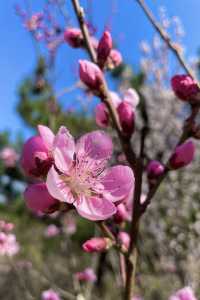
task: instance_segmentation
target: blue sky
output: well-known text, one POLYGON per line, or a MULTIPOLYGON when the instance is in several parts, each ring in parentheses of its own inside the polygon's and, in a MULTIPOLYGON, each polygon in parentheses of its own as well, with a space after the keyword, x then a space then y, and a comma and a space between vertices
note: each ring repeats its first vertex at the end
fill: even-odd
MULTIPOLYGON (((31 39, 22 26, 19 19, 15 14, 14 9, 14 4, 18 3, 23 6, 25 0, 2 0, 0 4, 0 35, 1 39, 0 54, 0 69, 1 105, 0 130, 9 129, 15 134, 19 131, 26 131, 22 122, 15 112, 15 108, 17 100, 16 92, 18 84, 31 71, 34 66, 35 58, 35 53, 31 39)), ((103 29, 105 24, 109 21, 109 13, 114 2, 117 9, 112 19, 112 31, 114 38, 118 41, 118 45, 126 62, 137 65, 140 57, 139 46, 140 41, 144 39, 151 40, 154 31, 141 10, 134 0, 93 0, 94 4, 94 19, 99 28, 99 35, 103 29)), ((200 45, 200 38, 199 34, 200 22, 199 14, 200 8, 200 0, 150 0, 146 1, 156 15, 157 14, 159 5, 167 7, 169 16, 177 15, 181 18, 186 34, 184 41, 187 50, 186 54, 194 55, 197 49, 200 45)), ((82 51, 75 51, 64 45, 60 51, 57 64, 58 71, 60 75, 60 87, 70 86, 76 80, 76 76, 72 73, 73 66, 77 59, 84 57, 82 51)), ((38 12, 45 0, 28 0, 33 3, 33 10, 38 12)), ((70 3, 72 1, 66 1, 69 13, 73 14, 70 3)))

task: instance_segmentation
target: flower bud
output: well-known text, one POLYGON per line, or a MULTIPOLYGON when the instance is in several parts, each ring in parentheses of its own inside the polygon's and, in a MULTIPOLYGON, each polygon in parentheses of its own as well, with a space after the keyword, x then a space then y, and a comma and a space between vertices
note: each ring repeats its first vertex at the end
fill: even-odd
POLYGON ((64 32, 64 39, 71 47, 75 48, 79 48, 83 46, 84 44, 82 33, 80 29, 76 28, 67 28, 64 32))
POLYGON ((164 167, 159 161, 153 160, 151 161, 150 161, 147 167, 147 173, 148 179, 155 179, 162 175, 164 171, 165 168, 164 167))
POLYGON ((51 289, 47 290, 42 292, 42 300, 61 300, 61 299, 58 293, 51 289))
POLYGON ((115 215, 114 214, 114 219, 115 223, 119 224, 127 220, 128 220, 129 216, 129 214, 125 205, 123 204, 125 203, 122 203, 117 206, 117 211, 115 215))
POLYGON ((172 169, 176 169, 189 165, 192 161, 194 157, 195 153, 195 146, 192 141, 188 141, 176 147, 175 151, 172 155, 169 162, 170 166, 172 169))
POLYGON ((99 42, 97 50, 97 55, 98 63, 100 67, 104 67, 104 63, 105 64, 107 60, 109 55, 112 48, 112 39, 111 35, 109 31, 105 31, 99 42))
POLYGON ((125 135, 127 136, 131 136, 134 130, 135 124, 134 125, 135 114, 132 106, 128 103, 124 101, 120 103, 117 109, 121 126, 125 135))
POLYGON ((97 278, 92 268, 86 268, 85 270, 81 272, 77 272, 75 275, 76 279, 80 281, 93 282, 94 282, 98 279, 97 278))
POLYGON ((170 300, 197 300, 197 299, 194 294, 193 290, 188 286, 189 287, 185 287, 179 290, 173 295, 168 299, 170 300))
POLYGON ((103 74, 99 67, 95 64, 86 60, 80 60, 79 63, 79 73, 81 81, 90 89, 98 92, 104 81, 103 74))
POLYGON ((19 156, 18 155, 14 149, 10 147, 6 147, 2 149, 0 153, 0 158, 4 163, 5 166, 9 168, 15 167, 17 161, 19 156))
POLYGON ((112 243, 110 239, 109 238, 97 237, 86 241, 83 245, 82 247, 84 251, 89 253, 98 252, 102 252, 108 249, 112 246, 112 243))
POLYGON ((106 128, 108 126, 109 122, 109 116, 107 108, 105 104, 104 103, 100 103, 96 106, 95 111, 95 116, 96 124, 101 127, 104 128, 106 128))
POLYGON ((34 212, 47 212, 53 208, 54 207, 55 207, 58 202, 56 199, 55 199, 49 194, 45 183, 38 183, 30 185, 25 189, 24 196, 27 206, 34 212))
POLYGON ((122 57, 121 53, 117 50, 116 49, 112 49, 110 52, 109 59, 112 66, 114 68, 118 67, 122 62, 122 57))
POLYGON ((199 91, 199 88, 197 82, 188 75, 175 75, 171 80, 171 85, 174 92, 179 99, 183 101, 189 101, 194 100, 194 98, 199 91))
POLYGON ((128 233, 123 231, 119 232, 118 236, 118 240, 119 242, 125 250, 128 250, 129 249, 130 241, 130 237, 128 233))

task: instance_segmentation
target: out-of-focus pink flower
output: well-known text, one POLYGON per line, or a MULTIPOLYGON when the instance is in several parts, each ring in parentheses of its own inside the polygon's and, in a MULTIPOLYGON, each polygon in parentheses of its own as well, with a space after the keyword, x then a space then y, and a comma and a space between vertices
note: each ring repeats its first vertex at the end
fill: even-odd
POLYGON ((134 107, 132 108, 136 108, 139 103, 139 96, 136 90, 132 88, 127 89, 124 93, 123 97, 123 101, 124 101, 128 103, 134 107))
POLYGON ((15 167, 17 161, 19 157, 19 156, 13 148, 9 147, 6 147, 2 149, 0 153, 0 158, 3 162, 6 167, 15 167))
POLYGON ((51 130, 47 127, 39 124, 38 128, 40 135, 38 136, 34 136, 27 140, 23 147, 21 159, 21 165, 24 171, 27 176, 31 176, 38 177, 46 175, 53 162, 52 155, 54 139, 54 135, 51 130))
POLYGON ((64 38, 67 43, 72 47, 74 48, 78 48, 83 46, 83 38, 81 30, 78 28, 67 28, 64 32, 64 38))
POLYGON ((60 231, 60 230, 55 224, 51 224, 49 225, 48 225, 44 232, 45 237, 49 238, 54 237, 58 235, 59 235, 60 231))
POLYGON ((157 178, 163 174, 165 168, 164 167, 159 161, 153 160, 152 161, 151 160, 147 166, 147 175, 149 179, 153 179, 157 178))
POLYGON ((131 300, 142 300, 142 298, 138 296, 134 296, 134 298, 133 296, 131 300))
POLYGON ((123 247, 127 250, 128 250, 130 243, 130 237, 128 233, 124 231, 120 231, 118 235, 118 240, 122 246, 123 247))
POLYGON ((112 49, 110 52, 109 58, 111 63, 114 68, 119 66, 122 62, 122 57, 121 53, 117 50, 116 49, 112 49))
POLYGON ((0 220, 0 230, 2 231, 9 232, 13 230, 15 226, 13 223, 8 222, 8 223, 3 220, 0 220))
POLYGON ((104 67, 104 65, 106 62, 108 58, 112 48, 112 39, 111 35, 109 31, 105 31, 99 42, 97 50, 97 55, 98 63, 100 67, 104 67))
POLYGON ((90 282, 94 282, 98 279, 97 278, 95 274, 93 269, 91 268, 87 268, 81 272, 77 272, 75 275, 75 278, 80 281, 90 282))
POLYGON ((179 290, 173 295, 168 299, 171 300, 197 300, 191 287, 187 286, 189 287, 184 287, 184 288, 179 290))
POLYGON ((25 189, 24 196, 27 206, 34 212, 47 212, 53 208, 54 207, 55 207, 58 202, 57 200, 50 195, 48 191, 45 183, 38 183, 30 185, 25 189))
POLYGON ((194 158, 195 152, 195 146, 192 141, 188 141, 176 147, 175 151, 172 155, 170 159, 170 167, 173 169, 177 169, 186 166, 190 164, 194 158))
POLYGON ((58 293, 51 289, 48 290, 44 291, 43 290, 41 297, 42 295, 42 300, 61 300, 61 299, 58 293))
POLYGON ((95 237, 88 240, 82 245, 82 247, 84 251, 89 253, 98 252, 102 252, 108 249, 112 244, 112 241, 111 243, 110 239, 102 237, 95 237))
POLYGON ((25 23, 27 29, 30 31, 35 31, 40 28, 43 18, 43 13, 39 13, 41 12, 37 13, 34 13, 36 14, 32 15, 30 19, 26 21, 26 25, 25 23))
POLYGON ((199 92, 199 88, 197 82, 188 75, 175 75, 171 80, 171 85, 174 92, 178 98, 184 101, 189 101, 194 100, 194 96, 199 92))
POLYGON ((65 233, 66 231, 66 234, 71 235, 72 235, 76 232, 77 228, 76 222, 75 218, 68 216, 64 219, 64 225, 63 229, 65 233))
POLYGON ((115 215, 114 216, 114 221, 118 224, 122 223, 123 222, 128 220, 129 218, 129 214, 127 210, 126 205, 123 203, 119 204, 117 207, 117 211, 115 215))
POLYGON ((19 245, 16 240, 16 236, 15 235, 10 233, 8 234, 7 234, 4 232, 0 232, 0 256, 4 255, 11 256, 16 255, 19 251, 19 245))
POLYGON ((124 101, 122 102, 121 102, 117 109, 121 126, 124 134, 128 136, 131 136, 134 130, 135 126, 135 121, 134 123, 135 118, 135 114, 133 109, 131 105, 128 103, 124 101))
POLYGON ((103 220, 112 216, 116 211, 115 202, 123 201, 134 187, 134 176, 132 171, 129 167, 120 165, 112 167, 106 169, 106 165, 112 154, 113 145, 109 136, 102 131, 95 131, 82 136, 78 141, 76 145, 73 138, 65 127, 61 127, 58 132, 55 138, 57 146, 54 156, 55 166, 52 166, 47 176, 47 187, 50 194, 55 198, 61 201, 74 205, 80 215, 91 220, 103 220))
POLYGON ((79 63, 79 75, 82 82, 90 89, 94 91, 99 91, 99 90, 102 85, 104 81, 103 74, 99 67, 95 64, 86 60, 80 60, 79 63))

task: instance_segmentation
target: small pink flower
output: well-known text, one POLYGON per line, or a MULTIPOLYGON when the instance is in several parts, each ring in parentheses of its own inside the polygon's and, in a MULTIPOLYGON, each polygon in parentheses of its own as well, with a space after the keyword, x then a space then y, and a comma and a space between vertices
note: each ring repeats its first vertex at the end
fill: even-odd
POLYGON ((101 66, 99 67, 103 67, 106 62, 112 48, 112 39, 111 35, 109 31, 105 31, 99 42, 97 50, 97 54, 98 64, 101 66))
POLYGON ((192 141, 188 141, 176 147, 175 151, 172 155, 170 159, 170 167, 173 169, 177 169, 186 166, 190 164, 194 158, 195 152, 195 146, 192 141))
POLYGON ((27 176, 31 176, 38 177, 46 175, 53 162, 52 157, 53 145, 54 139, 54 135, 51 130, 47 127, 45 126, 39 125, 38 128, 40 134, 41 135, 32 137, 25 143, 23 147, 21 161, 21 165, 24 171, 27 176))
POLYGON ((49 238, 54 237, 58 235, 59 235, 60 231, 60 230, 55 224, 51 224, 49 225, 48 225, 44 232, 45 237, 49 238))
POLYGON ((0 158, 3 162, 5 166, 9 168, 10 166, 10 168, 15 167, 17 161, 19 157, 15 150, 12 148, 10 147, 6 147, 2 149, 0 153, 0 158))
POLYGON ((102 85, 104 81, 103 74, 99 67, 95 64, 86 60, 80 60, 79 63, 79 73, 81 81, 90 89, 94 91, 99 91, 99 90, 102 85))
POLYGON ((121 53, 117 50, 116 49, 112 49, 110 53, 109 58, 111 62, 111 64, 112 64, 114 68, 119 66, 122 62, 122 57, 121 53))
POLYGON ((98 279, 97 278, 95 274, 93 269, 91 268, 87 268, 81 272, 77 272, 75 275, 75 278, 80 281, 90 282, 94 282, 98 279))
POLYGON ((181 289, 178 291, 168 299, 171 300, 197 300, 191 287, 187 286, 189 287, 183 287, 185 288, 181 289))
POLYGON ((83 38, 81 30, 78 28, 67 28, 64 32, 64 38, 67 43, 72 47, 74 48, 78 48, 83 46, 83 38))
POLYGON ((58 293, 51 289, 47 290, 42 292, 42 300, 61 300, 61 299, 58 293))
POLYGON ((122 102, 121 102, 117 109, 121 126, 124 134, 128 136, 131 136, 134 131, 135 125, 135 114, 133 109, 131 105, 128 103, 124 101, 122 102))
POLYGON ((9 222, 10 223, 5 223, 3 230, 6 232, 9 232, 13 230, 15 226, 14 224, 9 222))
POLYGON ((140 98, 139 100, 139 96, 136 90, 132 88, 129 88, 129 89, 125 91, 123 97, 123 101, 124 101, 130 104, 130 106, 131 104, 133 108, 136 108, 138 106, 140 98))
POLYGON ((45 183, 37 183, 35 184, 29 185, 26 189, 24 193, 24 197, 26 201, 27 206, 34 212, 48 212, 49 210, 57 205, 58 201, 50 195, 48 191, 45 183))
POLYGON ((113 146, 110 137, 102 131, 95 131, 87 134, 80 138, 76 145, 73 138, 65 127, 61 127, 55 138, 57 146, 56 151, 54 151, 54 159, 56 167, 52 166, 47 177, 47 187, 50 194, 55 198, 65 203, 73 204, 79 214, 84 217, 91 220, 104 220, 112 216, 116 211, 115 203, 123 201, 134 187, 134 176, 132 170, 127 166, 115 166, 106 169, 106 165, 112 154, 112 150, 113 146))
POLYGON ((118 235, 118 239, 121 245, 127 250, 129 249, 130 241, 130 237, 128 233, 124 231, 120 231, 118 235))
POLYGON ((41 13, 37 13, 33 15, 32 15, 30 19, 25 23, 27 24, 25 24, 28 30, 31 31, 35 31, 40 28, 43 17, 43 14, 41 13))
POLYGON ((126 205, 123 203, 119 204, 117 207, 117 211, 115 215, 114 216, 114 221, 118 224, 122 223, 123 222, 128 220, 129 218, 129 214, 127 210, 126 205))
POLYGON ((151 161, 150 161, 147 167, 147 175, 149 179, 153 179, 157 178, 163 174, 165 168, 164 167, 159 161, 153 160, 151 161))
POLYGON ((96 237, 86 241, 82 246, 82 247, 84 251, 89 253, 98 252, 102 252, 106 250, 112 245, 110 241, 110 239, 101 237, 96 237))
POLYGON ((188 101, 193 100, 195 95, 199 92, 199 88, 197 83, 188 75, 175 75, 171 80, 171 85, 174 92, 178 98, 184 101, 188 101))
POLYGON ((0 232, 0 256, 5 256, 3 255, 11 256, 16 255, 19 251, 19 245, 16 240, 16 236, 15 235, 10 233, 8 234, 7 234, 4 232, 0 232))

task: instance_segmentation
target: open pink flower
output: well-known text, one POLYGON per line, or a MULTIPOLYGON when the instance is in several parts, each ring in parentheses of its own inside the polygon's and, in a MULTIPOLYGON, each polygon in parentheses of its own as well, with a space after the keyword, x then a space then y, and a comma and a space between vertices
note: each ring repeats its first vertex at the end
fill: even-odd
POLYGON ((63 202, 69 203, 74 205, 80 215, 91 220, 103 220, 112 216, 116 211, 115 203, 123 201, 134 187, 134 176, 132 171, 129 167, 120 165, 112 167, 106 169, 106 165, 112 154, 112 150, 113 146, 110 137, 102 131, 95 131, 87 134, 80 138, 76 145, 73 138, 65 127, 61 127, 55 138, 56 147, 53 153, 54 156, 55 166, 52 166, 47 176, 47 187, 51 196, 63 202))
POLYGON ((171 300, 197 300, 191 287, 187 286, 189 287, 185 287, 179 290, 173 295, 168 299, 171 300))

